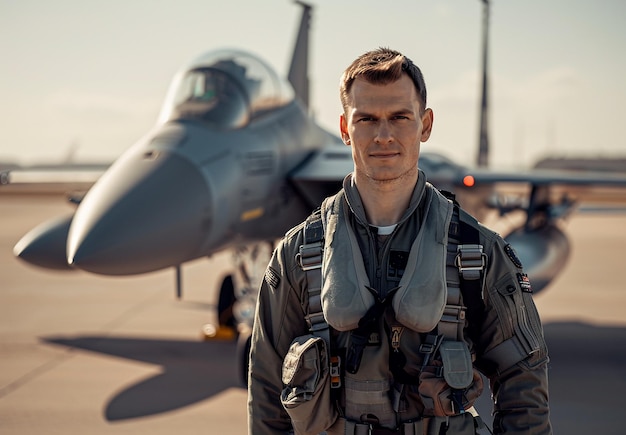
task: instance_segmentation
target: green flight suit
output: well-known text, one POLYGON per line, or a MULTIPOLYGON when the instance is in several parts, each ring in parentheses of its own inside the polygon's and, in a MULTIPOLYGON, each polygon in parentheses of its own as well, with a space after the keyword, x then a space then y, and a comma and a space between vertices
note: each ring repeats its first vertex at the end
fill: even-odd
MULTIPOLYGON (((475 341, 466 337, 476 367, 489 379, 494 402, 494 434, 552 434, 549 418, 547 374, 547 350, 539 317, 526 283, 521 279, 523 271, 506 242, 497 234, 478 224, 462 211, 461 219, 477 226, 487 259, 484 280, 484 313, 480 333, 475 341)), ((305 273, 295 259, 303 240, 302 224, 288 232, 275 251, 260 290, 253 331, 250 362, 248 412, 249 433, 254 435, 288 433, 292 430, 291 421, 280 400, 283 388, 282 365, 294 339, 309 333, 305 317, 308 307, 305 273)), ((410 205, 392 235, 382 243, 368 224, 358 192, 348 176, 344 182, 342 199, 350 212, 349 222, 358 241, 369 281, 380 292, 387 292, 398 285, 397 279, 387 273, 391 252, 409 252, 422 222, 425 207, 439 194, 425 180, 425 176, 421 170, 410 205)), ((406 386, 398 397, 398 382, 389 369, 393 315, 388 309, 379 321, 379 342, 366 347, 358 373, 347 380, 352 384, 365 385, 369 382, 384 390, 383 396, 397 396, 389 402, 398 424, 420 418, 425 408, 414 384, 406 386)), ((406 360, 403 370, 412 376, 418 377, 422 357, 417 353, 424 335, 404 327, 393 349, 399 349, 406 360)), ((333 346, 341 348, 348 342, 350 331, 333 332, 333 346)), ((327 429, 327 434, 344 433, 345 418, 339 418, 333 426, 327 429)))

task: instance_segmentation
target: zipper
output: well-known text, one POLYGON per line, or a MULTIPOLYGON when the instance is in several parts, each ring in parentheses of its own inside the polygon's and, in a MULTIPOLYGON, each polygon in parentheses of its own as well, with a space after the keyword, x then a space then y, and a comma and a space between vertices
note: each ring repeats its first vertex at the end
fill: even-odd
POLYGON ((390 289, 388 281, 384 278, 387 273, 387 269, 385 265, 389 264, 390 253, 393 239, 400 225, 399 222, 392 232, 385 240, 381 248, 381 255, 377 255, 377 276, 379 287, 384 293, 381 298, 386 298, 390 289))

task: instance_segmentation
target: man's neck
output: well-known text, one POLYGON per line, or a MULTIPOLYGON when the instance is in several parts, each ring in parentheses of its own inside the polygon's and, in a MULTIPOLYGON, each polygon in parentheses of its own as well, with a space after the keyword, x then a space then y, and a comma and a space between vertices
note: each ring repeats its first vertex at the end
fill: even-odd
POLYGON ((418 175, 417 170, 414 175, 400 178, 389 182, 378 182, 365 177, 359 177, 357 173, 353 180, 359 192, 366 214, 369 224, 377 226, 386 226, 398 223, 404 214, 409 205, 417 181, 418 175))

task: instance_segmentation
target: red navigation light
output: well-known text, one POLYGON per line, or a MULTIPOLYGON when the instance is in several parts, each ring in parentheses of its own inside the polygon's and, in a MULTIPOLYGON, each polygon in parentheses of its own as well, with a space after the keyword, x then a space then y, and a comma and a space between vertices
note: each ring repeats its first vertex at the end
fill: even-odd
POLYGON ((475 183, 475 180, 473 176, 471 175, 466 175, 463 179, 463 184, 467 187, 473 187, 475 183))

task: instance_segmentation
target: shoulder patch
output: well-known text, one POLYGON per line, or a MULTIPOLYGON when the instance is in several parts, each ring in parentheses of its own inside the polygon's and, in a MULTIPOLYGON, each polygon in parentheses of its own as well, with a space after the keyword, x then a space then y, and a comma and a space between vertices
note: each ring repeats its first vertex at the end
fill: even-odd
POLYGON ((532 287, 529 279, 526 273, 517 273, 518 282, 520 286, 522 291, 528 293, 532 293, 532 287))
POLYGON ((266 271, 265 276, 264 278, 268 285, 274 289, 277 289, 280 283, 280 276, 273 268, 269 267, 268 267, 266 271))
POLYGON ((518 268, 523 268, 521 261, 513 248, 510 244, 507 244, 504 248, 505 251, 507 255, 514 265, 518 268))

